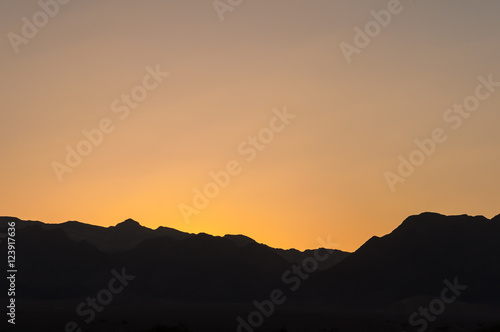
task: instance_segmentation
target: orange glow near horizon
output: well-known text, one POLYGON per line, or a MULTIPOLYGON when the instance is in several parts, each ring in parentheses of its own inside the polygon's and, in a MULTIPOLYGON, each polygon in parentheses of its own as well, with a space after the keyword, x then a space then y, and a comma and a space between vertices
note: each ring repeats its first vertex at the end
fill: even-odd
MULTIPOLYGON (((273 247, 305 249, 322 246, 316 239, 330 237, 342 250, 353 251, 374 235, 382 236, 392 231, 409 215, 430 211, 445 214, 498 215, 498 193, 500 90, 492 92, 454 129, 455 120, 445 121, 445 112, 475 93, 480 76, 499 82, 497 33, 499 3, 473 3, 463 0, 453 7, 441 3, 405 2, 402 11, 348 64, 339 43, 353 43, 355 30, 373 19, 369 11, 387 9, 387 1, 336 2, 314 1, 251 1, 237 7, 221 22, 210 1, 112 2, 71 2, 61 7, 59 13, 15 53, 8 38, 2 38, 0 130, 2 158, 0 173, 2 184, 0 214, 55 224, 71 220, 108 227, 131 217, 150 229, 165 226, 192 233, 204 232, 212 235, 242 234, 273 247), (214 181, 209 172, 221 172, 234 159, 242 170, 186 223, 178 207, 183 204, 193 207, 193 190, 214 181), (407 159, 417 147, 415 140, 428 140, 436 128, 442 128, 447 138, 392 190, 384 177, 387 171, 397 174, 400 155, 407 159), (83 132, 97 129, 105 118, 110 132, 93 138, 100 142, 59 180, 53 162, 66 165, 67 147, 77 149, 80 142, 88 139, 83 132), (122 96, 134 92, 148 95, 131 107, 122 96), (284 108, 295 117, 285 124, 272 119, 284 108), (269 142, 257 148, 248 140, 259 135, 269 142), (157 68, 170 75, 155 79, 151 71, 157 68)), ((30 17, 40 9, 36 1, 0 5, 2 31, 21 34, 23 16, 30 17)))

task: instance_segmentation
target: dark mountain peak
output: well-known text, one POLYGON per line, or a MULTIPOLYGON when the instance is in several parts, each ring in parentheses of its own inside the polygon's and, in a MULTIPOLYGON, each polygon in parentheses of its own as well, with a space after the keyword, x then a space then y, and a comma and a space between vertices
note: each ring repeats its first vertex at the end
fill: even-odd
POLYGON ((447 216, 438 213, 432 212, 423 212, 423 213, 416 215, 412 215, 406 218, 403 222, 403 224, 406 223, 424 222, 432 220, 441 220, 447 217, 447 216))
POLYGON ((94 226, 92 225, 83 223, 78 221, 71 220, 60 224, 62 226, 94 226))
POLYGON ((159 235, 160 236, 165 236, 174 239, 181 240, 193 235, 193 234, 183 232, 169 227, 159 226, 158 228, 154 230, 154 233, 159 235))
POLYGON ((129 225, 140 226, 142 225, 140 224, 136 221, 134 219, 128 218, 127 220, 123 221, 120 223, 115 226, 125 225, 129 225))
POLYGON ((164 226, 160 226, 156 228, 155 231, 172 231, 172 230, 176 231, 176 229, 169 227, 164 226))
POLYGON ((142 228, 142 227, 138 222, 130 218, 118 224, 114 227, 121 229, 129 229, 142 228))
POLYGON ((500 214, 499 214, 490 220, 493 222, 500 222, 500 214))
POLYGON ((238 235, 228 235, 230 234, 226 235, 223 237, 230 240, 237 245, 242 247, 247 245, 251 243, 256 243, 256 241, 251 238, 240 234, 238 235))
POLYGON ((398 301, 422 295, 439 296, 443 280, 456 276, 465 284, 470 286, 467 290, 467 295, 462 297, 460 301, 471 302, 495 303, 500 296, 500 290, 492 286, 500 272, 499 266, 500 248, 500 223, 494 222, 500 220, 498 216, 490 220, 484 216, 458 215, 447 216, 436 213, 428 212, 408 217, 399 227, 389 234, 379 238, 373 237, 369 240, 354 253, 321 275, 316 284, 330 284, 330 288, 322 286, 314 289, 319 293, 324 292, 326 301, 336 302, 343 307, 366 305, 376 307, 385 306, 387 300, 398 301), (420 280, 415 282, 409 280, 420 280))
POLYGON ((399 227, 394 230, 395 233, 402 230, 429 229, 433 229, 437 227, 456 227, 465 226, 472 223, 472 224, 489 222, 489 219, 481 215, 477 216, 473 216, 465 214, 448 216, 437 213, 429 212, 425 212, 418 215, 414 215, 407 217, 399 227))
POLYGON ((481 215, 478 215, 474 216, 466 214, 456 215, 448 215, 450 216, 439 214, 440 213, 429 212, 425 212, 418 215, 411 216, 406 219, 410 219, 421 220, 435 220, 433 221, 444 220, 465 221, 465 220, 474 221, 488 221, 489 219, 481 215))
POLYGON ((430 212, 425 212, 417 215, 412 215, 406 218, 393 232, 396 232, 409 229, 420 228, 424 228, 429 227, 444 220, 449 217, 438 213, 430 212))

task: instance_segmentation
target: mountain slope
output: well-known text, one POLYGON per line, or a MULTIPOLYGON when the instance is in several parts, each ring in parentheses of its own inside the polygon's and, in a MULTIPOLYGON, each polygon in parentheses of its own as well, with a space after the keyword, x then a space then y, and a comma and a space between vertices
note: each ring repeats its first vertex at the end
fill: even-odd
MULTIPOLYGON (((19 279, 19 288, 27 291, 20 293, 20 297, 35 299, 58 299, 82 295, 106 282, 111 270, 126 267, 128 273, 137 276, 137 282, 131 283, 126 293, 142 296, 174 300, 205 302, 222 302, 226 301, 249 302, 257 296, 266 297, 269 291, 281 283, 281 276, 295 261, 281 256, 282 250, 271 248, 243 235, 212 236, 207 234, 189 234, 165 227, 152 230, 131 219, 107 228, 71 221, 60 224, 47 224, 0 216, 0 228, 5 228, 8 221, 15 221, 19 240, 18 257, 23 272, 19 279)), ((348 253, 336 251, 323 269, 342 260, 348 253)), ((296 258, 311 256, 313 251, 297 252, 296 258)))
POLYGON ((420 215, 409 217, 391 233, 381 238, 373 237, 354 253, 334 267, 317 275, 312 286, 304 290, 302 295, 328 303, 356 308, 367 308, 383 306, 415 296, 427 295, 433 297, 439 297, 446 279, 452 282, 456 277, 459 283, 469 286, 460 297, 460 301, 500 305, 500 229, 500 218, 496 217, 489 221, 486 217, 456 216, 445 216, 433 213, 424 213, 420 215))

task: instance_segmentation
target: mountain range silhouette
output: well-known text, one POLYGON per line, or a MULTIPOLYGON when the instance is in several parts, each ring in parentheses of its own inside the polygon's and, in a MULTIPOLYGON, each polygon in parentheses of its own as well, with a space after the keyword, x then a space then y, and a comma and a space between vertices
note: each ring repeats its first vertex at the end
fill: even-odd
MULTIPOLYGON (((112 227, 95 226, 73 221, 57 224, 47 224, 37 221, 25 221, 10 217, 0 217, 0 233, 5 234, 8 222, 16 222, 16 259, 17 265, 16 296, 19 326, 25 331, 65 331, 66 322, 75 320, 83 331, 227 331, 281 331, 403 331, 418 331, 417 327, 408 324, 410 315, 442 296, 447 281, 467 287, 435 320, 429 322, 428 331, 478 331, 500 325, 500 215, 490 219, 480 216, 446 216, 435 213, 423 213, 408 218, 392 232, 382 237, 373 237, 353 253, 327 248, 303 251, 272 248, 243 235, 212 236, 204 233, 192 234, 165 227, 150 230, 130 218, 112 227), (109 284, 112 270, 119 271, 123 269, 134 278, 89 324, 76 311, 77 306, 89 296, 94 296, 109 284), (274 306, 273 312, 258 328, 238 326, 237 316, 245 318, 257 308, 253 302, 265 303, 273 290, 280 290, 286 298, 286 303, 274 306)), ((0 331, 9 329, 3 320, 0 331)), ((5 303, 6 292, 2 291, 0 298, 5 303)), ((5 240, 0 245, 7 252, 5 240)))

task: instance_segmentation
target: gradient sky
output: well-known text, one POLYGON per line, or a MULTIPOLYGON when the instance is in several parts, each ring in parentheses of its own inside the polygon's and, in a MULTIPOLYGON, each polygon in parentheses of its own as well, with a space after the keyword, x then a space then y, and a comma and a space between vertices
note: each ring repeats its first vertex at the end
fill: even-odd
POLYGON ((340 249, 353 251, 374 235, 382 236, 397 227, 405 217, 425 211, 492 216, 499 214, 500 89, 492 94, 455 130, 443 118, 443 113, 475 92, 479 75, 499 81, 500 1, 401 1, 401 10, 348 64, 339 46, 343 41, 352 45, 356 30, 374 19, 369 11, 386 9, 390 1, 246 0, 220 19, 211 1, 123 1, 72 1, 59 7, 59 12, 15 53, 7 34, 11 32, 21 35, 24 15, 29 21, 41 8, 36 0, 0 2, 0 78, 0 147, 2 152, 0 214, 53 223, 75 220, 108 227, 131 217, 147 227, 169 226, 187 232, 204 232, 216 235, 241 233, 274 247, 317 248, 317 238, 330 236, 340 249), (243 171, 187 224, 179 211, 179 204, 192 204, 193 188, 201 188, 211 180, 208 172, 222 170, 231 159, 239 162, 243 171), (81 130, 95 129, 104 117, 112 120, 116 128, 60 183, 52 167, 53 161, 64 163, 67 145, 74 148, 84 137, 81 130), (442 128, 448 137, 403 183, 397 183, 392 193, 384 175, 387 170, 396 174, 400 155, 407 158, 416 147, 414 140, 429 138, 434 128, 442 128), (170 75, 123 121, 111 109, 111 102, 141 83, 148 67, 158 66, 170 75), (250 163, 236 149, 250 136, 267 127, 275 109, 285 108, 297 117, 250 163))

